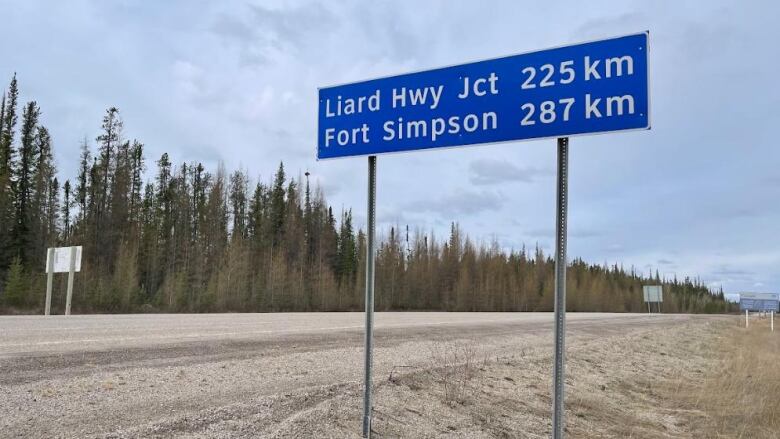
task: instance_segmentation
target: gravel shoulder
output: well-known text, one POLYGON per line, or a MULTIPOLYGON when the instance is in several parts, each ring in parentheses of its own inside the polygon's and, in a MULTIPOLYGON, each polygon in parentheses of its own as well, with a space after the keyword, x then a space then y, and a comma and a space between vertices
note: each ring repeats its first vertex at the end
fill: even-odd
MULTIPOLYGON (((0 317, 0 437, 186 437, 190 438, 239 437, 359 437, 362 366, 362 313, 334 314, 258 314, 202 316, 86 316, 45 320, 31 317, 0 317)), ((551 314, 378 313, 375 346, 375 433, 379 437, 547 437, 549 426, 549 390, 553 320, 551 314)), ((707 359, 689 353, 693 343, 706 343, 712 330, 724 317, 673 315, 653 316, 570 313, 568 318, 569 428, 586 436, 603 430, 604 406, 626 412, 633 402, 653 399, 652 379, 704 367, 707 359)), ((662 413, 627 423, 633 428, 657 424, 684 433, 671 413, 662 413)), ((627 437, 624 430, 616 430, 605 437, 627 437)))

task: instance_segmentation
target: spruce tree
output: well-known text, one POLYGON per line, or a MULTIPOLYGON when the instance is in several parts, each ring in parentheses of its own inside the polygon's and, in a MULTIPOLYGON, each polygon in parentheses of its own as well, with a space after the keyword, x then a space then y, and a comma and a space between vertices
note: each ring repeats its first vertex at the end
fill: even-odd
POLYGON ((91 155, 86 137, 81 143, 81 149, 79 166, 76 186, 75 201, 79 208, 79 219, 84 222, 87 211, 87 199, 89 182, 89 178, 91 170, 90 162, 91 160, 91 155))
POLYGON ((13 232, 15 228, 15 206, 13 178, 14 158, 13 139, 17 120, 16 111, 18 93, 16 75, 13 75, 7 96, 4 92, 2 99, 2 108, 0 112, 0 281, 4 278, 4 274, 14 252, 13 232))
POLYGON ((31 229, 31 208, 33 189, 33 179, 35 172, 37 150, 36 145, 36 132, 40 112, 35 101, 31 101, 25 106, 20 134, 19 160, 14 169, 14 178, 16 187, 15 200, 16 213, 15 218, 15 228, 12 233, 14 245, 14 253, 20 257, 23 264, 27 265, 30 249, 32 235, 36 231, 31 229))
POLYGON ((201 225, 203 224, 206 212, 205 208, 206 204, 207 180, 205 175, 205 167, 199 162, 192 170, 192 178, 193 214, 193 238, 196 242, 200 242, 201 234, 202 236, 201 225))
POLYGON ((28 224, 31 235, 28 240, 29 244, 27 251, 29 262, 35 266, 44 264, 43 258, 47 248, 56 241, 56 219, 59 214, 59 208, 52 205, 54 198, 58 197, 59 186, 53 184, 56 180, 56 170, 53 157, 51 136, 45 127, 39 126, 36 131, 35 144, 35 164, 32 179, 31 204, 28 209, 29 217, 25 220, 28 224))
POLYGON ((355 236, 352 224, 352 214, 351 209, 342 212, 341 228, 338 237, 338 258, 339 260, 338 273, 342 281, 353 280, 357 267, 357 260, 355 236))
POLYGON ((279 244, 284 230, 285 208, 285 173, 283 163, 280 163, 278 170, 275 176, 271 193, 270 206, 271 228, 271 235, 274 244, 279 244))
POLYGON ((143 184, 142 175, 145 169, 143 154, 143 144, 134 139, 130 153, 130 165, 131 169, 130 173, 129 218, 132 223, 137 223, 139 220, 141 201, 141 192, 143 184))
POLYGON ((121 133, 123 124, 119 116, 119 111, 115 106, 107 109, 103 119, 102 132, 96 139, 98 145, 99 167, 99 173, 101 180, 99 211, 104 212, 107 208, 109 201, 110 186, 109 182, 112 177, 114 166, 116 160, 115 155, 118 148, 121 137, 121 133))
POLYGON ((60 229, 59 230, 60 218, 60 185, 57 177, 54 177, 49 180, 45 212, 46 212, 46 234, 42 240, 44 250, 40 254, 44 254, 46 246, 54 246, 59 243, 60 229))
POLYGON ((235 238, 241 238, 243 239, 247 237, 247 191, 248 179, 245 173, 239 170, 233 173, 230 178, 229 197, 231 205, 231 212, 233 220, 232 225, 232 236, 235 238))
POLYGON ((72 190, 70 180, 66 180, 63 186, 63 196, 61 212, 63 227, 63 240, 66 244, 70 242, 71 226, 71 209, 73 201, 72 200, 72 190))
POLYGON ((12 163, 14 155, 13 142, 17 120, 18 83, 17 85, 16 73, 14 74, 11 81, 7 95, 7 102, 5 95, 3 98, 3 116, 0 120, 0 175, 4 174, 9 175, 12 173, 12 163))

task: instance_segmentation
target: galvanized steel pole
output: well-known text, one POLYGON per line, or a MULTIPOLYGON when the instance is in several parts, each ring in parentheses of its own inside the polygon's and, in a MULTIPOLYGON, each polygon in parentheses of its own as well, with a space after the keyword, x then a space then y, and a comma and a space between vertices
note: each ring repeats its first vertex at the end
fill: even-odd
POLYGON ((556 233, 555 274, 555 295, 554 310, 555 326, 554 330, 555 340, 553 392, 553 439, 562 439, 564 428, 564 397, 565 375, 565 331, 566 295, 566 276, 567 260, 566 256, 567 240, 567 205, 568 183, 568 137, 558 138, 557 201, 556 233))
POLYGON ((76 263, 77 247, 72 245, 70 248, 70 255, 69 272, 67 284, 66 306, 65 311, 65 315, 71 315, 71 306, 73 290, 74 278, 75 267, 76 263))
POLYGON ((369 439, 371 433, 372 405, 371 389, 372 383, 372 354, 373 328, 375 269, 375 224, 376 202, 376 156, 368 156, 368 179, 367 236, 366 283, 365 306, 366 327, 365 334, 365 368, 364 391, 364 412, 362 436, 369 439))
POLYGON ((51 311, 51 303, 53 282, 54 270, 54 266, 55 248, 49 248, 47 252, 47 267, 46 271, 47 275, 47 285, 45 303, 45 314, 46 316, 50 315, 51 311))

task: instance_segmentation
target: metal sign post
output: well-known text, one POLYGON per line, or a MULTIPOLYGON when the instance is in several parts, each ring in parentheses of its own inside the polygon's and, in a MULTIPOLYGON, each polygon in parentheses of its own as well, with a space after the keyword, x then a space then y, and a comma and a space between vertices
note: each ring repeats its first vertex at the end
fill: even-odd
POLYGON ((50 315, 51 311, 51 301, 53 281, 54 271, 55 248, 49 248, 47 256, 47 285, 45 303, 45 314, 46 316, 50 315))
POLYGON ((565 356, 565 345, 566 289, 566 275, 567 261, 566 257, 567 241, 567 205, 568 183, 568 137, 558 138, 557 200, 555 273, 555 299, 554 303, 555 321, 555 344, 553 380, 554 395, 553 400, 553 439, 563 439, 564 415, 565 356))
POLYGON ((77 251, 77 247, 73 246, 70 249, 70 259, 68 280, 67 287, 66 306, 65 311, 65 315, 71 315, 71 306, 73 290, 74 276, 75 269, 76 265, 77 251))
POLYGON ((375 274, 375 225, 376 203, 376 156, 368 156, 368 185, 367 226, 367 252, 366 275, 365 314, 366 321, 365 340, 365 365, 363 435, 364 439, 370 437, 371 428, 372 402, 371 394, 372 380, 372 355, 373 333, 374 296, 375 274))

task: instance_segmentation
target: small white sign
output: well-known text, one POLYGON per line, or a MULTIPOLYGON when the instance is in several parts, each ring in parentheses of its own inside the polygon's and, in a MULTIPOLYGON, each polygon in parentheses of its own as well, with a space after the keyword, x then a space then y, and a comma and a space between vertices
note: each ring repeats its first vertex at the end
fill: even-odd
MULTIPOLYGON (((54 254, 53 269, 54 273, 70 272, 70 267, 71 247, 60 247, 54 249, 54 254)), ((75 265, 74 272, 80 272, 81 266, 82 246, 75 246, 75 265)), ((47 251, 46 271, 48 274, 50 252, 47 251)))
POLYGON ((663 301, 662 298, 663 294, 663 289, 661 285, 647 286, 643 286, 644 301, 652 303, 659 303, 663 301))

